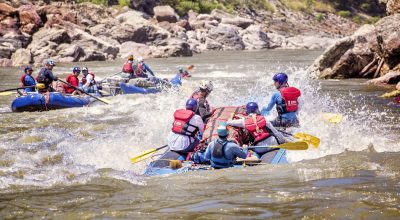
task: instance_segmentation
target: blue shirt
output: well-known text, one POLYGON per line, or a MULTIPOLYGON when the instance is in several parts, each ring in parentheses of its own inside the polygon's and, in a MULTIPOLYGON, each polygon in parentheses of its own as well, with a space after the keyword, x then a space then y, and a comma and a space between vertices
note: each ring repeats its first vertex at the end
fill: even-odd
MULTIPOLYGON (((280 92, 281 91, 277 91, 273 93, 270 100, 268 104, 262 108, 261 113, 264 116, 268 115, 276 104, 282 104, 284 101, 280 92)), ((295 112, 290 112, 281 114, 280 117, 282 117, 282 120, 291 121, 297 120, 297 111, 295 112)))
POLYGON ((232 167, 234 164, 236 157, 238 157, 244 159, 247 157, 247 151, 240 147, 235 143, 231 142, 229 142, 224 146, 224 156, 220 158, 217 158, 213 156, 214 146, 215 145, 217 141, 222 141, 224 144, 228 141, 225 139, 217 139, 219 140, 215 140, 209 144, 205 152, 205 157, 206 161, 210 161, 211 162, 211 166, 215 168, 225 168, 232 167))
POLYGON ((171 84, 174 85, 182 85, 181 78, 182 80, 181 74, 179 73, 175 75, 170 81, 171 84))
POLYGON ((147 73, 148 72, 153 76, 155 76, 152 70, 143 62, 142 63, 142 72, 147 73))
MULTIPOLYGON (((36 85, 36 81, 35 80, 31 75, 25 74, 24 82, 24 86, 34 86, 36 85)), ((27 92, 34 92, 35 90, 35 88, 33 87, 31 88, 26 88, 24 89, 26 93, 27 92)))

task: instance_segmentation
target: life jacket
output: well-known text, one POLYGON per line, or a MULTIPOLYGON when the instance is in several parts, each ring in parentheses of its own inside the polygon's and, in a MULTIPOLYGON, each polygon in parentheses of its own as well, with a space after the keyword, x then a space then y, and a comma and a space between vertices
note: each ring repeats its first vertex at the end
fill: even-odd
POLYGON ((225 155, 225 146, 227 145, 228 141, 222 142, 221 142, 218 138, 215 142, 212 153, 212 156, 216 158, 225 158, 226 160, 225 155))
POLYGON ((68 75, 65 81, 70 84, 73 85, 71 86, 70 86, 66 84, 64 84, 64 89, 66 93, 71 94, 76 90, 72 87, 72 86, 78 87, 78 85, 74 85, 74 83, 79 82, 77 78, 77 77, 72 74, 71 74, 69 75, 68 75), (73 78, 76 78, 76 80, 73 80, 73 78))
POLYGON ((133 74, 132 63, 127 62, 123 65, 122 72, 126 73, 130 73, 133 74))
POLYGON ((45 76, 46 68, 42 68, 39 73, 36 79, 38 83, 42 83, 47 84, 51 81, 45 76))
MULTIPOLYGON (((92 75, 93 78, 91 82, 90 81, 90 86, 94 85, 96 83, 94 79, 95 79, 95 75, 92 73, 88 73, 91 75, 92 75)), ((86 76, 83 76, 81 80, 81 84, 84 85, 88 82, 87 81, 86 76)))
POLYGON ((191 119, 195 114, 194 112, 190 110, 180 109, 181 110, 176 110, 174 114, 174 120, 172 128, 172 131, 175 133, 184 135, 192 137, 194 137, 199 129, 199 128, 195 126, 190 124, 189 122, 191 119), (189 129, 190 127, 194 128, 193 131, 190 131, 189 129))
POLYGON ((300 90, 294 87, 283 87, 285 88, 281 88, 280 91, 283 101, 282 103, 275 103, 277 104, 276 107, 279 115, 286 113, 291 112, 296 112, 298 109, 298 98, 301 94, 300 90))
POLYGON ((143 64, 144 63, 140 62, 136 65, 135 70, 135 75, 139 77, 147 74, 144 73, 143 64))
POLYGON ((255 141, 255 143, 262 141, 269 137, 270 135, 266 126, 266 121, 264 117, 260 115, 252 114, 251 115, 246 117, 245 120, 245 128, 249 131, 250 135, 254 137, 255 141))
POLYGON ((22 88, 23 87, 27 86, 26 85, 25 82, 26 74, 23 74, 20 78, 22 88))

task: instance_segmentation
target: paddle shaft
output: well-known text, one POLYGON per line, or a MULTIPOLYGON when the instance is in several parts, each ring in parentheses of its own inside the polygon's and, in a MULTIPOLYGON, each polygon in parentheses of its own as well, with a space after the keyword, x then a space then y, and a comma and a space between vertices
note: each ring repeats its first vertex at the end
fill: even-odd
POLYGON ((106 104, 108 104, 108 103, 102 100, 97 97, 86 92, 79 88, 74 86, 67 82, 60 79, 57 79, 60 81, 73 88, 76 90, 80 91, 85 94, 91 97, 96 99, 97 100, 102 102, 106 104))
POLYGON ((4 92, 18 90, 20 89, 31 88, 35 87, 35 85, 31 86, 28 86, 15 88, 3 90, 1 91, 0 92, 4 92))

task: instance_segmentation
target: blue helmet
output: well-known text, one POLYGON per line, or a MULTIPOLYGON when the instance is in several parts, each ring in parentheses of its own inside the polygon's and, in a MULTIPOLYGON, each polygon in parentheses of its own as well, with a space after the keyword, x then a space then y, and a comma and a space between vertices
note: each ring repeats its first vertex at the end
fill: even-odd
POLYGON ((274 81, 279 83, 281 85, 285 83, 287 83, 288 79, 288 78, 287 74, 283 73, 276 73, 273 77, 273 79, 274 81))
POLYGON ((228 136, 229 133, 226 126, 227 126, 226 123, 222 123, 218 126, 217 131, 218 136, 223 138, 228 136))
POLYGON ((24 72, 26 73, 31 70, 33 71, 33 70, 30 66, 26 66, 28 67, 25 67, 24 72))
POLYGON ((196 99, 188 99, 186 103, 186 109, 189 110, 195 111, 197 110, 197 106, 198 104, 196 99))
POLYGON ((81 71, 80 67, 74 67, 73 69, 73 73, 77 73, 76 72, 80 73, 81 71))
POLYGON ((48 60, 46 63, 47 65, 52 66, 56 66, 55 62, 51 61, 53 60, 48 60))
POLYGON ((258 104, 255 102, 249 102, 248 104, 247 102, 246 109, 246 113, 248 114, 253 113, 257 113, 259 110, 258 104))

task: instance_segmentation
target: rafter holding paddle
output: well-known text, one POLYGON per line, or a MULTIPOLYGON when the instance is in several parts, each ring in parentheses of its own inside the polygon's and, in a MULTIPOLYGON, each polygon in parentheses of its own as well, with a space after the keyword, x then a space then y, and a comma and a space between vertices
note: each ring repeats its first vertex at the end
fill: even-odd
POLYGON ((75 86, 74 86, 67 82, 60 79, 58 79, 58 80, 67 85, 75 89, 76 90, 77 90, 93 98, 106 104, 110 104, 109 103, 108 101, 95 96, 90 94, 91 93, 88 93, 81 89, 75 86))

